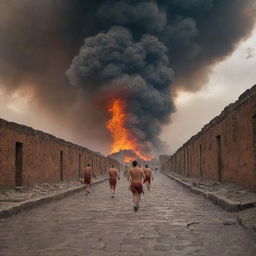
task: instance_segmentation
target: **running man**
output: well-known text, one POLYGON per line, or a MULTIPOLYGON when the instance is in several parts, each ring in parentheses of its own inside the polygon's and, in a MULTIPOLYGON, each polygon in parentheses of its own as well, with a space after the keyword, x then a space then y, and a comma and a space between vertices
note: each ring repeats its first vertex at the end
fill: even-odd
POLYGON ((146 164, 144 169, 143 169, 145 176, 143 183, 144 185, 146 182, 147 189, 150 190, 151 179, 153 181, 152 171, 151 170, 147 164, 146 164))
POLYGON ((142 182, 145 177, 143 170, 137 166, 137 161, 133 161, 132 164, 133 167, 130 169, 129 174, 130 188, 133 196, 134 210, 134 211, 138 211, 139 205, 141 198, 141 194, 143 191, 142 182))
POLYGON ((109 169, 108 174, 109 172, 109 181, 110 189, 111 197, 114 198, 115 190, 116 188, 117 178, 119 181, 120 177, 118 170, 115 167, 114 169, 114 165, 111 165, 113 166, 109 169))
POLYGON ((91 185, 92 169, 90 165, 91 164, 88 164, 84 171, 84 183, 85 185, 86 195, 90 193, 91 185))

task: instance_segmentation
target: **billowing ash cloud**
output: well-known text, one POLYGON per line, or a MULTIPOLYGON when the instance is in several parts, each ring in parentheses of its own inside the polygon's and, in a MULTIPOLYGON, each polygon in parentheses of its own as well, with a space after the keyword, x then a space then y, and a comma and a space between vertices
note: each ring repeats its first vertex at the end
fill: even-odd
MULTIPOLYGON (((127 96, 130 118, 127 126, 139 140, 144 151, 159 147, 160 143, 158 139, 162 124, 168 122, 168 117, 174 109, 170 93, 181 87, 186 90, 193 91, 198 90, 207 80, 210 68, 233 52, 238 42, 249 35, 255 23, 255 0, 117 0, 72 0, 19 0, 2 0, 0 4, 0 85, 10 93, 27 84, 33 87, 35 94, 35 101, 59 120, 64 119, 73 124, 73 128, 89 130, 92 126, 98 128, 97 138, 101 132, 101 141, 109 142, 109 138, 103 130, 107 115, 94 101, 99 95, 118 94, 127 96), (96 113, 92 118, 91 111, 96 113), (66 70, 69 79, 65 76, 66 70), (75 85, 70 87, 70 82, 75 85), (83 115, 77 114, 84 111, 83 115), (175 75, 173 81, 173 70, 175 75)), ((85 137, 93 137, 85 133, 85 137)))
POLYGON ((138 41, 134 41, 132 36, 129 30, 123 27, 113 27, 106 33, 100 33, 93 37, 87 38, 77 57, 75 57, 70 68, 67 73, 72 84, 81 86, 87 91, 100 97, 120 97, 126 102, 129 118, 126 125, 139 142, 140 149, 144 152, 152 152, 159 144, 157 139, 160 132, 160 125, 168 121, 169 116, 173 106, 170 95, 170 87, 173 75, 173 71, 168 67, 169 63, 167 55, 167 48, 159 41, 157 37, 147 34, 143 35, 138 41))

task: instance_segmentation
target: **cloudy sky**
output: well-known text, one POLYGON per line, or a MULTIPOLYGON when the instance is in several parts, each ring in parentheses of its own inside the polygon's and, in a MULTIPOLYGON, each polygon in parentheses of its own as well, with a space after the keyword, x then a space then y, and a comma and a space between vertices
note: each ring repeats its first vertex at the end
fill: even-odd
POLYGON ((127 116, 125 126, 136 140, 140 151, 144 154, 167 153, 173 152, 201 129, 204 125, 221 112, 224 107, 237 99, 239 95, 256 83, 256 75, 253 69, 256 65, 256 35, 255 20, 256 4, 255 0, 104 0, 54 0, 4 0, 0 1, 0 118, 27 125, 103 153, 108 154, 113 140, 105 125, 110 116, 108 110, 109 103, 119 97, 125 103, 127 116))
POLYGON ((169 125, 164 127, 161 137, 164 140, 169 142, 170 148, 170 152, 175 152, 178 148, 199 131, 206 124, 217 115, 229 104, 237 100, 238 97, 247 89, 256 84, 256 27, 255 27, 250 37, 244 41, 241 42, 238 47, 232 55, 214 67, 210 75, 209 82, 199 91, 195 93, 191 93, 180 91, 175 99, 175 104, 178 110, 172 116, 172 123, 169 125))
MULTIPOLYGON (((201 128, 224 109, 224 107, 233 102, 247 89, 256 84, 256 74, 255 70, 256 64, 256 26, 250 37, 244 41, 240 43, 235 52, 229 57, 219 64, 212 70, 209 81, 200 91, 193 93, 184 92, 180 91, 175 99, 175 104, 178 110, 172 116, 172 123, 164 127, 160 137, 170 145, 170 153, 174 152, 192 136, 198 132, 201 128)), ((54 120, 48 118, 41 113, 39 117, 37 114, 38 109, 31 109, 31 104, 33 101, 33 91, 27 91, 25 90, 17 91, 11 95, 4 94, 0 89, 0 117, 4 119, 28 125, 65 138, 69 140, 74 140, 74 136, 71 131, 56 130, 57 125, 54 120)))

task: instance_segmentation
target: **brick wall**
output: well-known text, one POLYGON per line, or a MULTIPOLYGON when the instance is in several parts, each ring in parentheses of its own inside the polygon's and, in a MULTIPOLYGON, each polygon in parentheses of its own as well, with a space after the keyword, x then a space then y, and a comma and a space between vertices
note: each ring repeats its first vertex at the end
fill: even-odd
POLYGON ((113 159, 109 158, 85 148, 71 143, 42 132, 33 129, 29 127, 10 122, 0 119, 0 188, 14 187, 16 185, 20 185, 29 186, 35 184, 46 182, 50 183, 62 180, 69 180, 77 178, 82 175, 84 167, 89 163, 92 165, 94 175, 96 176, 105 173, 108 168, 113 164, 119 168, 120 168, 119 163, 113 159))
POLYGON ((230 182, 238 184, 250 189, 256 191, 256 85, 249 89, 243 93, 235 103, 231 104, 224 109, 221 114, 209 122, 199 133, 194 136, 180 148, 171 156, 169 156, 167 163, 163 163, 162 170, 171 170, 186 176, 192 176, 203 177, 218 181, 230 182))

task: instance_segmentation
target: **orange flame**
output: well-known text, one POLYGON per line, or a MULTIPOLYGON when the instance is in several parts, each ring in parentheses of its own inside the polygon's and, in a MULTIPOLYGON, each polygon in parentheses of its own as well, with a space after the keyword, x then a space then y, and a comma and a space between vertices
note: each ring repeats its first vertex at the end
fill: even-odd
POLYGON ((124 161, 125 163, 129 163, 133 161, 134 160, 136 160, 134 156, 125 155, 124 157, 124 161))
POLYGON ((146 161, 148 161, 152 159, 153 158, 140 152, 138 148, 138 143, 135 137, 129 132, 125 126, 125 122, 127 119, 127 115, 125 111, 125 103, 119 98, 113 100, 108 108, 108 112, 111 114, 111 118, 106 124, 107 129, 109 130, 113 138, 113 142, 111 146, 111 152, 109 153, 114 153, 118 152, 122 150, 130 150, 134 151, 137 156, 146 161))

